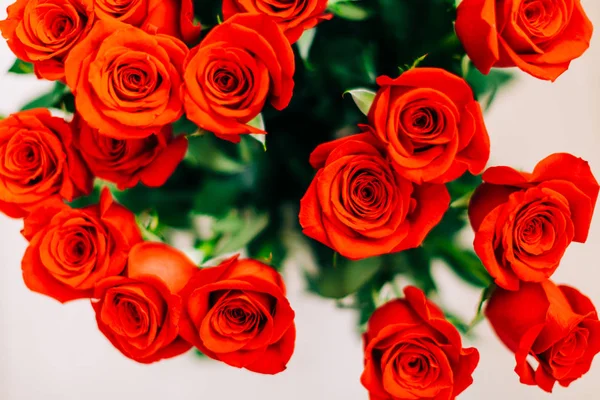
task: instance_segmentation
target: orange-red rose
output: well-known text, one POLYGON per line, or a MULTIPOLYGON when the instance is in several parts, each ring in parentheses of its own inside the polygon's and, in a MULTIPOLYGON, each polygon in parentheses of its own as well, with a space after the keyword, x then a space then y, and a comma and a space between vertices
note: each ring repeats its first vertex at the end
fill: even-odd
POLYGON ((316 175, 302 200, 299 218, 304 234, 328 246, 347 258, 357 259, 395 252, 419 246, 429 232, 442 218, 449 205, 450 197, 444 185, 438 184, 416 185, 400 175, 385 158, 385 151, 375 136, 368 132, 333 141, 318 146, 311 155, 310 162, 313 167, 319 169, 316 175))
POLYGON ((105 19, 114 18, 152 33, 160 33, 176 37, 190 43, 196 42, 199 38, 201 27, 194 24, 194 6, 192 0, 95 0, 95 12, 99 19, 105 19))
POLYGON ((63 302, 73 299, 91 297, 95 284, 103 278, 120 274, 125 267, 128 253, 131 247, 142 240, 134 214, 119 204, 114 203, 109 191, 105 189, 102 193, 99 204, 80 209, 73 209, 66 205, 45 207, 41 206, 31 213, 25 220, 23 234, 30 242, 22 261, 23 278, 28 288, 36 292, 44 294, 63 302))
POLYGON ((223 0, 223 13, 225 20, 236 14, 246 12, 264 14, 273 18, 291 43, 295 43, 300 37, 304 31, 314 27, 323 20, 327 20, 332 18, 332 14, 326 14, 327 0, 293 0, 289 1, 271 0, 223 0))
POLYGON ((516 363, 515 371, 520 377, 521 382, 528 385, 536 385, 546 391, 551 392, 556 382, 565 387, 579 378, 589 370, 593 358, 600 350, 600 321, 593 305, 588 298, 575 289, 565 286, 558 286, 549 280, 541 283, 523 283, 518 291, 509 291, 497 288, 488 303, 485 313, 498 336, 511 351, 515 353, 516 363), (530 355, 538 363, 535 371, 528 359, 530 355))
POLYGON ((586 242, 594 209, 598 195, 599 186, 586 162, 569 154, 554 154, 539 162, 532 173, 522 173, 508 167, 491 167, 483 175, 483 183, 475 192, 470 202, 469 213, 471 224, 475 232, 474 249, 497 285, 510 290, 518 289, 520 281, 539 282, 549 278, 557 268, 565 251, 571 242, 586 242))
POLYGON ((538 78, 553 81, 568 69, 571 61, 582 55, 589 46, 593 30, 592 24, 586 15, 579 0, 463 0, 457 9, 456 32, 468 55, 475 65, 482 73, 487 74, 492 67, 516 67, 538 78))
POLYGON ((456 179, 468 170, 473 174, 478 174, 484 169, 490 154, 490 143, 479 103, 475 101, 472 90, 464 79, 438 68, 413 68, 394 79, 384 76, 378 78, 377 82, 380 87, 369 112, 369 119, 379 139, 386 144, 387 153, 394 166, 402 176, 417 183, 428 182, 444 183, 456 179))
POLYGON ((163 185, 171 175, 185 155, 187 148, 187 140, 183 134, 174 139, 170 125, 165 126, 155 134, 139 139, 116 139, 100 134, 81 119, 76 117, 73 123, 74 143, 91 172, 97 177, 115 183, 120 190, 134 187, 140 182, 149 187, 158 187, 163 185))
POLYGON ((474 382, 471 376, 479 361, 479 352, 474 348, 463 348, 460 336, 455 327, 446 320, 441 310, 427 299, 422 291, 414 287, 408 287, 404 289, 405 298, 394 300, 377 309, 370 318, 367 331, 364 335, 365 368, 360 381, 369 392, 371 400, 452 400, 474 382))
POLYGON ((152 135, 165 125, 177 120, 183 112, 180 94, 183 61, 188 51, 184 43, 173 37, 161 34, 153 35, 135 27, 112 19, 97 21, 90 33, 72 50, 65 64, 66 81, 73 92, 78 113, 91 127, 98 129, 101 134, 120 139, 142 138, 152 135))
POLYGON ((294 350, 295 340, 294 312, 285 296, 285 285, 280 275, 272 268, 258 261, 247 259, 239 260, 236 256, 225 261, 216 267, 206 268, 197 272, 183 291, 184 305, 181 323, 181 335, 208 356, 239 368, 244 368, 258 373, 275 374, 285 370, 294 350))
POLYGON ((0 21, 0 29, 9 46, 16 56, 20 59, 34 64, 35 72, 38 77, 50 80, 64 80, 64 61, 75 44, 86 36, 94 23, 94 0, 18 0, 7 9, 8 15, 6 20, 0 21))
POLYGON ((125 276, 109 277, 99 282, 96 287, 92 302, 99 328, 112 344, 126 356, 141 363, 151 363, 162 359, 174 357, 190 349, 191 345, 179 336, 179 327, 182 303, 179 293, 197 269, 195 265, 181 252, 163 243, 144 242, 134 246, 129 254, 125 276))
POLYGON ((81 195, 88 194, 92 188, 92 178, 73 145, 71 127, 61 118, 53 117, 46 109, 35 109, 14 114, 0 121, 0 211, 14 218, 24 217, 41 202, 66 200, 70 201, 81 195))
POLYGON ((294 84, 293 77, 295 65, 293 52, 291 46, 274 21, 267 16, 260 14, 237 14, 215 28, 191 51, 185 62, 185 67, 183 96, 187 117, 200 127, 224 139, 236 142, 240 140, 239 134, 254 133, 265 133, 263 130, 247 124, 260 113, 267 100, 278 110, 284 109, 291 101, 294 84))

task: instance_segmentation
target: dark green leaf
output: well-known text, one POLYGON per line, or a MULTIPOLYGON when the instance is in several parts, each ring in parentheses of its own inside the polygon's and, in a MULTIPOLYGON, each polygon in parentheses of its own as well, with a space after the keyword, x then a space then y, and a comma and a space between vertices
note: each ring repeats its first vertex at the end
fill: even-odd
POLYGON ((217 256, 237 251, 242 250, 266 228, 269 222, 269 214, 257 214, 253 212, 246 212, 242 214, 232 211, 226 218, 217 222, 213 228, 216 233, 222 235, 215 247, 213 256, 217 256))
POLYGON ((8 71, 8 72, 18 74, 32 74, 34 71, 33 64, 23 61, 19 59, 16 59, 14 63, 8 71))
POLYGON ((38 108, 60 108, 60 104, 62 99, 65 94, 69 93, 68 88, 64 84, 60 82, 56 82, 53 88, 48 92, 31 101, 23 106, 20 110, 28 110, 38 108))
POLYGON ((369 18, 372 14, 371 12, 360 5, 360 2, 351 0, 338 0, 340 1, 330 2, 327 9, 338 17, 349 20, 354 21, 361 21, 369 18))
POLYGON ((474 252, 470 250, 461 249, 457 247, 451 242, 442 242, 436 244, 434 252, 438 256, 450 266, 455 273, 468 283, 474 286, 483 288, 487 287, 492 283, 492 279, 480 260, 474 252))
POLYGON ((312 288, 319 294, 325 297, 339 299, 347 296, 355 292, 372 279, 380 269, 382 265, 382 258, 376 257, 355 261, 348 260, 338 255, 338 261, 335 268, 331 267, 324 268, 315 276, 308 276, 312 288))
POLYGON ((219 145, 219 139, 210 133, 205 135, 189 138, 189 144, 188 151, 184 160, 191 165, 210 171, 226 174, 237 174, 247 169, 245 165, 232 158, 223 151, 219 145))

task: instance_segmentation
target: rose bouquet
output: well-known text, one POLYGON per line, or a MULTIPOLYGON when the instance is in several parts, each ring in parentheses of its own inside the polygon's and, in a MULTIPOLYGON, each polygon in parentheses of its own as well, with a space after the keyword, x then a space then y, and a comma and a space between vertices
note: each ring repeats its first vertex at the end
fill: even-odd
POLYGON ((29 243, 21 264, 26 287, 62 302, 89 298, 100 330, 123 355, 143 364, 175 357, 195 347, 198 353, 233 366, 268 375, 282 372, 293 355, 296 336, 293 307, 287 299, 280 269, 291 245, 303 243, 312 261, 293 260, 305 273, 308 290, 355 310, 364 341, 364 371, 360 379, 372 400, 453 399, 469 387, 481 354, 474 348, 463 347, 461 338, 485 317, 514 356, 520 382, 551 392, 556 382, 565 386, 584 375, 600 348, 600 321, 592 303, 576 289, 557 285, 550 280, 571 242, 586 242, 600 187, 586 161, 567 153, 555 153, 540 161, 531 173, 504 166, 487 167, 491 145, 483 114, 512 75, 503 68, 516 67, 537 79, 556 80, 588 47, 593 29, 579 0, 359 0, 199 0, 18 0, 8 8, 0 30, 17 59, 9 71, 55 82, 53 88, 0 121, 0 212, 24 222, 22 233, 29 243), (432 263, 440 260, 466 282, 482 290, 481 301, 472 321, 463 321, 432 301, 439 283, 431 273, 432 263), (472 245, 465 246, 458 237, 468 224, 476 234, 472 245))

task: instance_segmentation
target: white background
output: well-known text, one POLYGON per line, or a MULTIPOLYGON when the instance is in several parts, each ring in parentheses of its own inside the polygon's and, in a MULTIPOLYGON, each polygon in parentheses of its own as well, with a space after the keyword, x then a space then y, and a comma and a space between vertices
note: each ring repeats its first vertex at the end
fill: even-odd
MULTIPOLYGON (((358 381, 363 366, 361 344, 355 329, 354 313, 337 309, 333 303, 305 293, 298 269, 288 265, 285 275, 289 288, 289 296, 297 314, 298 337, 295 352, 287 371, 277 376, 262 376, 207 360, 198 359, 193 353, 148 366, 128 360, 112 347, 96 328, 92 308, 86 300, 65 305, 28 291, 22 282, 20 263, 26 244, 19 234, 21 222, 0 215, 0 400, 57 400, 152 399, 279 400, 365 400, 369 397, 358 381)), ((522 74, 512 87, 504 90, 485 118, 492 140, 491 165, 509 165, 530 170, 537 161, 553 152, 570 152, 589 161, 596 176, 600 178, 600 41, 595 33, 591 49, 554 84, 543 82, 522 74)), ((481 361, 474 375, 475 383, 461 396, 460 400, 505 399, 545 399, 549 396, 539 389, 520 385, 513 371, 514 358, 494 337, 486 322, 476 330, 477 338, 474 342, 481 352, 481 361)), ((600 215, 596 215, 587 245, 572 244, 555 276, 556 281, 577 287, 600 307, 600 255, 600 215)), ((0 114, 10 114, 47 85, 31 76, 0 75, 0 114)), ((457 281, 442 265, 435 272, 441 280, 442 300, 457 313, 468 318, 473 315, 479 293, 457 281)), ((597 400, 600 392, 600 360, 589 373, 566 390, 557 387, 551 399, 597 400)), ((600 32, 600 1, 583 0, 584 7, 600 32)), ((7 71, 14 57, 0 39, 0 71, 7 71)), ((11 0, 0 0, 0 19, 5 16, 4 10, 11 0)))

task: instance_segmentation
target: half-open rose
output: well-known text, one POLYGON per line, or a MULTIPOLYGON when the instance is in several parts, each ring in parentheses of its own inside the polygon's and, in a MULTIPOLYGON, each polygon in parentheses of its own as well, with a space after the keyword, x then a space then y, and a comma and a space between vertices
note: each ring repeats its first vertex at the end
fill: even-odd
POLYGON ((515 353, 516 363, 515 371, 523 384, 536 385, 546 391, 551 392, 556 382, 563 386, 568 386, 587 372, 595 355, 600 351, 600 322, 595 308, 588 298, 575 289, 565 286, 558 286, 549 280, 541 283, 522 283, 519 291, 509 291, 498 288, 493 293, 486 308, 486 316, 499 337, 509 349, 515 353), (531 364, 531 360, 538 364, 536 370, 531 364))
POLYGON ((125 276, 107 278, 97 283, 92 302, 99 328, 112 344, 126 356, 141 363, 151 363, 162 359, 174 357, 190 349, 191 345, 179 336, 179 327, 182 303, 179 293, 197 269, 195 265, 181 252, 163 243, 144 242, 138 244, 130 250, 125 276))
POLYGON ((486 268, 497 284, 505 289, 514 290, 518 289, 520 281, 540 282, 549 278, 558 267, 565 251, 572 241, 579 242, 586 241, 599 190, 599 186, 588 165, 584 160, 565 153, 558 153, 550 156, 539 162, 532 173, 519 172, 509 167, 491 167, 483 175, 483 183, 475 192, 469 204, 469 216, 475 233, 474 248, 486 268))
POLYGON ((51 80, 64 80, 64 62, 70 51, 76 44, 86 36, 95 21, 94 10, 94 0, 18 0, 7 9, 8 15, 6 20, 0 21, 0 29, 10 48, 19 59, 33 63, 36 75, 40 78, 51 80))
POLYGON ((487 74, 492 67, 516 67, 538 78, 553 81, 568 69, 571 61, 582 55, 589 46, 593 28, 579 0, 463 0, 457 9, 456 32, 471 60, 482 73, 487 74))
POLYGON ((259 14, 236 14, 223 23, 212 29, 199 45, 191 51, 185 62, 185 66, 183 96, 187 117, 200 127, 224 139, 236 142, 240 140, 239 134, 256 133, 266 133, 261 129, 247 124, 258 115, 268 100, 278 110, 285 109, 291 100, 294 84, 293 78, 295 66, 294 56, 291 46, 276 24, 270 17, 259 14))
POLYGON ((294 312, 285 296, 285 286, 281 277, 273 268, 258 261, 234 257, 223 262, 218 267, 206 268, 198 271, 183 291, 184 305, 181 327, 181 335, 208 356, 236 367, 267 374, 275 374, 284 370, 294 350, 295 338, 294 312))
POLYGON ((63 204, 55 206, 40 206, 25 219, 23 234, 30 242, 22 261, 23 278, 27 287, 34 291, 50 296, 62 302, 74 299, 90 297, 97 282, 106 277, 119 275, 124 269, 129 251, 133 245, 143 240, 137 226, 134 214, 120 205, 114 202, 108 189, 104 189, 101 196, 100 203, 80 209, 75 209, 63 204))
POLYGON ((119 139, 143 138, 154 134, 164 126, 178 119, 183 112, 180 94, 183 61, 188 51, 184 43, 173 37, 161 34, 154 35, 114 19, 99 20, 90 32, 71 52, 65 63, 66 81, 75 96, 76 109, 82 118, 92 127, 99 130, 101 134, 119 139))
POLYGON ((414 287, 408 287, 404 289, 405 298, 391 301, 377 309, 369 319, 367 331, 364 335, 365 368, 360 381, 370 393, 370 400, 453 400, 473 382, 471 375, 478 364, 479 354, 475 348, 463 348, 459 333, 453 325, 446 320, 441 310, 426 298, 422 291, 414 287))
POLYGON ((401 176, 386 159, 384 147, 370 131, 322 144, 315 149, 310 158, 311 165, 319 170, 301 201, 299 218, 304 234, 330 247, 349 259, 358 259, 395 252, 419 246, 429 232, 442 218, 449 205, 450 199, 447 189, 442 184, 429 184, 417 185, 401 176))
POLYGON ((13 114, 0 121, 0 211, 11 217, 18 218, 26 216, 32 209, 44 202, 53 201, 59 203, 64 199, 70 202, 79 196, 87 194, 92 190, 92 178, 80 156, 73 146, 71 126, 61 118, 53 117, 47 109, 36 109, 13 114))
POLYGON ((479 103, 475 101, 473 93, 467 82, 462 78, 437 68, 414 68, 403 73, 395 79, 384 76, 378 78, 377 82, 380 87, 369 112, 369 119, 378 137, 386 146, 387 153, 394 166, 401 175, 416 183, 428 182, 445 183, 458 178, 467 171, 477 175, 484 169, 490 154, 490 142, 479 103))

